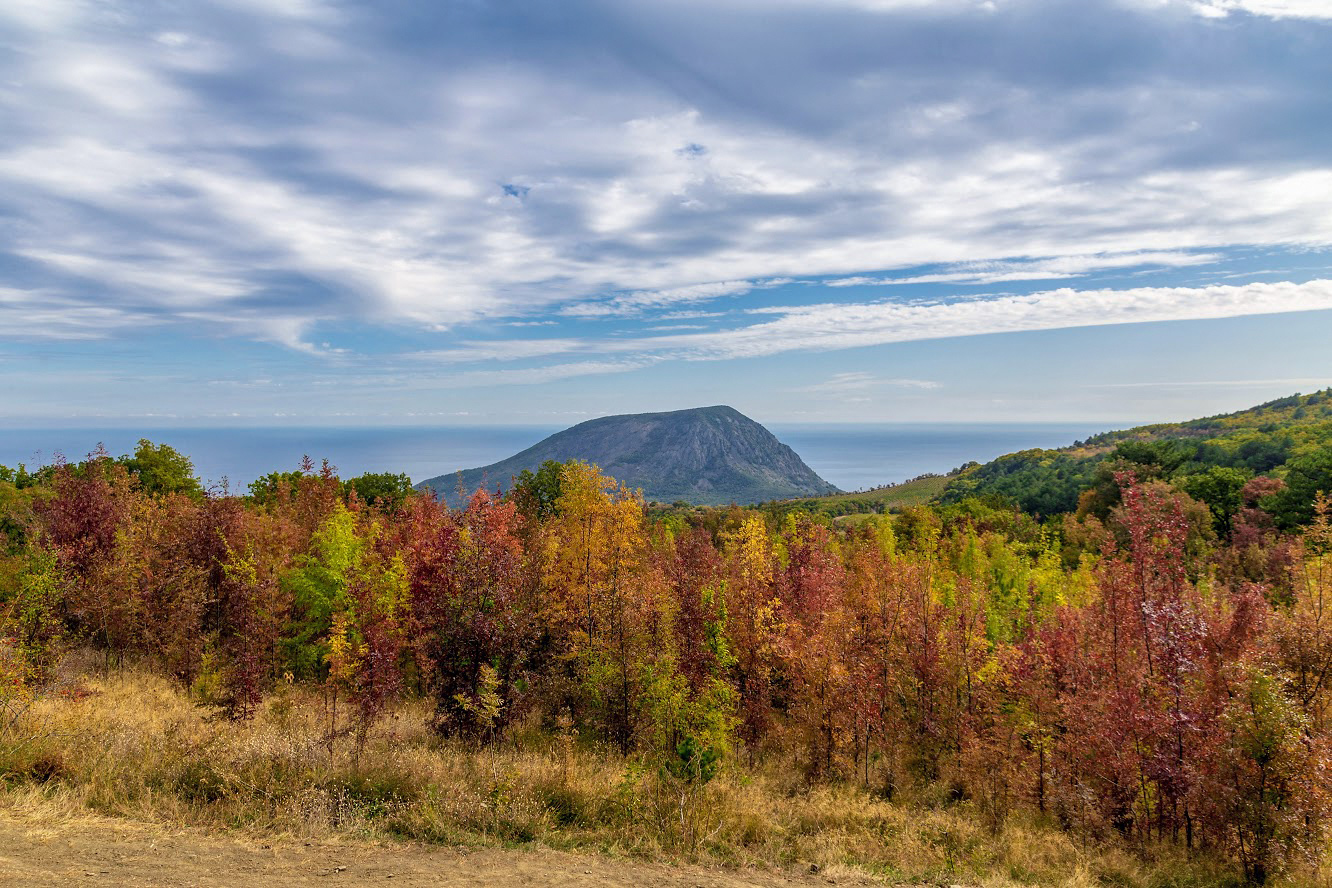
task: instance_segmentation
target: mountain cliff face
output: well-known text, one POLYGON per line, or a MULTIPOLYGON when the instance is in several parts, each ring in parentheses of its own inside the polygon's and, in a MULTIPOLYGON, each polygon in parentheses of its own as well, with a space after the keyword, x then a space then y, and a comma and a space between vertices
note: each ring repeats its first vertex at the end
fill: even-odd
POLYGON ((768 500, 838 492, 836 488, 816 475, 791 448, 777 440, 767 429, 732 408, 719 406, 669 412, 602 417, 568 428, 507 459, 488 466, 437 476, 416 486, 431 489, 456 502, 459 488, 469 494, 482 486, 507 490, 513 477, 525 469, 534 471, 545 461, 585 460, 632 488, 641 488, 646 499, 664 502, 682 500, 698 504, 754 503, 768 500))

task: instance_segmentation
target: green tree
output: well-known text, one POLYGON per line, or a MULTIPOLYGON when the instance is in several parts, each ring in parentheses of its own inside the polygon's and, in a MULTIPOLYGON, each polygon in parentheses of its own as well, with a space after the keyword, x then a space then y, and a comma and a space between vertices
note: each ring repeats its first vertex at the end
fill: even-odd
POLYGON ((268 504, 292 492, 302 478, 308 477, 308 473, 303 470, 284 472, 271 472, 253 481, 248 487, 248 497, 257 504, 268 504))
POLYGON ((1315 498, 1318 493, 1332 494, 1332 448, 1321 447, 1289 460, 1286 481, 1287 487, 1273 498, 1271 510, 1279 526, 1289 529, 1308 524, 1313 519, 1315 498))
POLYGON ((515 477, 510 497, 517 505, 520 512, 530 519, 543 520, 555 513, 561 494, 564 465, 553 460, 545 460, 535 473, 526 469, 515 477))
POLYGON ((1225 536, 1229 529, 1233 517, 1243 505, 1241 492, 1253 474, 1245 469, 1222 466, 1213 466, 1205 471, 1183 477, 1178 484, 1189 496, 1206 503, 1213 517, 1214 527, 1219 536, 1225 536))
POLYGON ((366 503, 389 509, 397 508, 413 491, 411 479, 405 473, 366 473, 343 483, 348 492, 354 491, 359 499, 366 503))
POLYGON ((357 533, 356 516, 339 505, 333 515, 322 524, 312 538, 309 551, 283 578, 282 582, 292 596, 294 613, 292 623, 283 642, 288 670, 298 678, 321 676, 329 661, 330 650, 328 640, 336 618, 349 610, 353 603, 350 587, 363 558, 367 542, 357 533))
POLYGON ((1316 803, 1320 794, 1312 789, 1318 770, 1311 761, 1304 716, 1282 691, 1281 682, 1258 664, 1246 664, 1220 717, 1224 740, 1218 758, 1215 797, 1220 800, 1216 814, 1250 882, 1260 885, 1303 851, 1316 849, 1322 812, 1316 803))
POLYGON ((181 493, 197 498, 202 496, 203 491, 199 480, 195 475, 192 461, 168 445, 155 445, 147 439, 140 439, 133 456, 122 456, 119 461, 138 480, 140 489, 149 495, 162 495, 181 493))

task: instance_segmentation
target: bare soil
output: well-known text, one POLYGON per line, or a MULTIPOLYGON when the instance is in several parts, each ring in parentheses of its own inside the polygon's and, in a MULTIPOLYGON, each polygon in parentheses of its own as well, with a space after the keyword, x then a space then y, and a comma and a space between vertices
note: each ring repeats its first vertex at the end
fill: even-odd
POLYGON ((358 885, 415 886, 576 886, 590 888, 646 885, 655 888, 723 888, 873 884, 851 872, 832 873, 735 871, 644 863, 549 850, 472 850, 340 837, 311 841, 294 838, 270 838, 235 832, 220 833, 109 818, 48 816, 38 812, 0 810, 0 886, 63 886, 72 885, 237 888, 358 885))

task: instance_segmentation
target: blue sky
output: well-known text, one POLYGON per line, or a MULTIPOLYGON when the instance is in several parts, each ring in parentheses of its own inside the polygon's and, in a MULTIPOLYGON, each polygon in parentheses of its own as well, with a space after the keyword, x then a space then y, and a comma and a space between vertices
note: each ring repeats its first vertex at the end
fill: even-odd
POLYGON ((390 0, 376 3, 333 0, 6 0, 0 10, 0 360, 8 382, 0 419, 13 425, 570 423, 596 415, 728 403, 762 421, 1149 421, 1206 415, 1332 384, 1332 3, 1327 0, 612 0, 390 0))

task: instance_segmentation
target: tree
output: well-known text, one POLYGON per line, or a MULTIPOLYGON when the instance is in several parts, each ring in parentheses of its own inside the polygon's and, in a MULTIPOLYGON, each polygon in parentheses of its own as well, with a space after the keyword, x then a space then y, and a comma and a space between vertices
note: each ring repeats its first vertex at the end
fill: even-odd
POLYGON ((721 562, 707 532, 697 527, 678 536, 667 535, 659 541, 658 551, 668 604, 660 609, 660 620, 650 641, 653 649, 645 664, 644 694, 655 746, 664 757, 666 771, 694 788, 703 782, 729 748, 735 725, 736 694, 730 680, 735 661, 727 635, 728 617, 722 592, 725 582, 721 562))
POLYGON ((779 579, 784 610, 789 616, 785 640, 791 651, 801 653, 790 657, 791 688, 789 710, 803 736, 807 752, 806 769, 811 776, 831 775, 842 769, 841 752, 857 734, 854 722, 858 672, 854 667, 854 619, 842 604, 846 578, 838 551, 826 527, 811 521, 807 515, 789 515, 779 540, 785 563, 779 579))
POLYGON ((545 460, 535 473, 526 468, 514 478, 509 497, 517 506, 520 512, 533 523, 544 521, 555 513, 561 494, 564 465, 552 460, 545 460))
POLYGON ((1240 665, 1221 719, 1223 739, 1212 775, 1215 825, 1236 853, 1247 879, 1258 886, 1300 856, 1318 853, 1325 788, 1318 786, 1319 772, 1306 733, 1307 724, 1298 707, 1282 693, 1279 681, 1259 663, 1251 662, 1240 665))
POLYGON ((1243 469, 1214 465, 1203 472, 1186 476, 1178 483, 1182 490, 1190 496, 1207 504, 1213 517, 1216 534, 1222 538, 1229 533, 1232 518, 1243 506, 1242 490, 1252 477, 1252 472, 1243 469))
POLYGON ((120 558, 126 562, 120 594, 138 598, 140 605, 141 649, 156 659, 168 673, 188 687, 193 683, 203 665, 205 616, 211 597, 209 582, 212 565, 198 557, 192 539, 200 518, 200 504, 185 494, 175 493, 136 498, 126 529, 120 534, 120 558))
POLYGON ((35 547, 25 558, 12 595, 0 595, 0 658, 7 661, 19 684, 29 688, 43 684, 67 647, 68 640, 62 612, 64 602, 65 580, 60 574, 60 566, 50 551, 35 547))
POLYGON ((521 521, 513 504, 499 502, 479 490, 460 514, 427 497, 414 498, 404 512, 401 545, 410 591, 411 631, 425 686, 436 698, 435 729, 446 735, 458 735, 485 742, 499 739, 510 720, 520 715, 538 635, 535 601, 525 593, 523 569, 524 553, 519 534, 521 521))
POLYGON ((355 713, 356 754, 358 762, 372 725, 398 696, 402 688, 402 666, 409 612, 409 584, 403 557, 371 548, 357 566, 350 585, 351 605, 335 616, 329 634, 327 659, 331 679, 346 688, 355 713))
POLYGON ((325 677, 329 661, 329 638, 336 619, 352 607, 351 585, 366 553, 367 541, 358 534, 355 515, 340 505, 311 538, 309 551, 297 559, 295 566, 282 577, 282 584, 292 597, 292 621, 282 642, 286 669, 298 679, 325 677))
POLYGON ((168 445, 155 445, 147 439, 140 439, 133 456, 122 456, 119 461, 138 480, 140 489, 145 493, 154 496, 178 493, 198 498, 203 494, 199 480, 195 475, 192 461, 168 445))
POLYGON ((210 548, 216 546, 211 562, 215 567, 210 576, 214 599, 207 618, 221 685, 212 701, 233 718, 248 716, 255 710, 275 676, 287 668, 279 644, 288 631, 293 608, 291 589, 283 581, 294 556, 292 541, 295 531, 283 516, 260 510, 237 510, 238 502, 233 499, 211 504, 198 541, 210 548))
POLYGON ((1307 717, 1315 734, 1322 735, 1332 726, 1332 583, 1332 500, 1320 495, 1315 504, 1315 517, 1304 537, 1303 558, 1294 572, 1293 594, 1288 606, 1278 610, 1273 619, 1272 641, 1287 678, 1287 687, 1307 717))
POLYGON ((396 473, 366 473, 344 482, 345 489, 350 493, 354 492, 361 501, 370 505, 389 510, 398 508, 408 496, 413 495, 414 491, 411 480, 406 474, 396 473))
POLYGON ((762 516, 750 513, 737 529, 725 536, 726 555, 729 566, 725 605, 729 616, 736 661, 735 671, 741 721, 739 736, 746 742, 751 760, 771 727, 774 681, 781 658, 785 625, 781 598, 774 583, 774 551, 762 516))
POLYGON ((102 447, 80 466, 60 465, 52 478, 52 495, 38 505, 43 540, 57 559, 62 577, 66 580, 65 607, 75 635, 83 635, 110 657, 122 658, 129 649, 141 627, 140 598, 124 591, 132 578, 122 545, 122 532, 129 524, 135 498, 127 470, 113 461, 102 447))
POLYGON ((1317 493, 1332 494, 1332 448, 1322 446, 1293 458, 1287 463, 1288 470, 1285 478, 1286 488, 1273 497, 1272 512, 1279 526, 1285 529, 1291 529, 1308 524, 1314 518, 1314 504, 1317 493))
POLYGON ((545 562, 554 608, 551 615, 563 624, 567 656, 578 663, 584 702, 596 712, 605 730, 621 749, 627 752, 637 726, 642 692, 641 660, 645 640, 646 576, 650 570, 641 497, 584 462, 572 461, 562 466, 559 495, 553 518, 546 524, 545 562))

